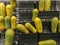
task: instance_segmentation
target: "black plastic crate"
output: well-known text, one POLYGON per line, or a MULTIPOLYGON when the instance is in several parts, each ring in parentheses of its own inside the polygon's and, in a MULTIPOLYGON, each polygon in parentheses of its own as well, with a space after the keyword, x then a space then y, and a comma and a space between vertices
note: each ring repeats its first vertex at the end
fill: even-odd
POLYGON ((34 7, 34 1, 23 1, 19 2, 19 9, 33 9, 34 7))
POLYGON ((32 45, 37 45, 38 40, 38 36, 36 35, 31 34, 29 35, 20 35, 19 40, 19 45, 21 44, 25 45, 29 45, 27 44, 32 45))
MULTIPOLYGON (((43 22, 47 22, 46 21, 48 22, 52 20, 51 19, 54 17, 58 17, 59 19, 59 11, 49 11, 47 12, 39 12, 39 13, 38 17, 42 19, 43 22)), ((21 21, 23 21, 27 22, 28 21, 32 21, 32 17, 33 13, 32 15, 32 10, 20 10, 19 14, 20 13, 19 17, 20 15, 19 22, 21 21)))
POLYGON ((45 12, 39 12, 39 17, 42 19, 47 19, 45 20, 52 19, 54 17, 58 17, 59 19, 59 11, 47 11, 45 12))
POLYGON ((19 18, 20 16, 19 21, 19 22, 24 21, 22 22, 26 21, 24 22, 31 21, 32 17, 32 10, 20 10, 19 15, 20 13, 19 18))

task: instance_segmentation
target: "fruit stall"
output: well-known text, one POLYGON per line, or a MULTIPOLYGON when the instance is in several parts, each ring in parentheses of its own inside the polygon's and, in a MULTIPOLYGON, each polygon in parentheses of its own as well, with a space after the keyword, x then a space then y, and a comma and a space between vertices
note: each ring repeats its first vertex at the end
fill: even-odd
POLYGON ((0 0, 0 45, 60 45, 60 0, 0 0))

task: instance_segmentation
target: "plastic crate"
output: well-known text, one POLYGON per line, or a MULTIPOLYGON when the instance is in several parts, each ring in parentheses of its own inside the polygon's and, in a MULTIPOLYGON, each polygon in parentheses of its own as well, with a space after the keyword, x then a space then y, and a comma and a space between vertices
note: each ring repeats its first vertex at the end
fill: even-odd
POLYGON ((19 45, 23 44, 24 45, 37 45, 38 40, 38 36, 36 35, 31 34, 29 35, 20 35, 19 40, 19 45))

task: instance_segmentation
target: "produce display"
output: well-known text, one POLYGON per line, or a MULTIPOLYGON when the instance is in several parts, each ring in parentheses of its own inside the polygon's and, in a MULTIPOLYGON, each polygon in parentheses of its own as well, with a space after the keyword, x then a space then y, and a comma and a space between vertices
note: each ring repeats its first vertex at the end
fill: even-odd
MULTIPOLYGON (((4 3, 0 3, 0 31, 6 30, 5 33, 5 45, 13 45, 14 38, 15 32, 14 34, 15 29, 17 31, 19 31, 27 35, 28 34, 32 33, 35 34, 40 33, 44 33, 43 30, 43 25, 42 18, 39 17, 39 11, 43 11, 41 12, 45 11, 49 11, 51 6, 51 0, 39 0, 39 4, 37 5, 39 5, 39 9, 35 8, 36 9, 33 9, 31 18, 32 16, 32 19, 31 19, 34 24, 34 25, 27 21, 28 22, 24 23, 24 26, 22 22, 21 24, 20 21, 17 25, 16 21, 17 23, 17 17, 15 16, 13 16, 13 11, 16 7, 16 0, 10 0, 10 4, 9 4, 5 6, 5 4, 4 3)), ((60 32, 60 21, 57 17, 53 17, 51 20, 51 31, 52 33, 56 33, 57 31, 57 27, 59 32, 60 32)), ((54 40, 46 40, 44 41, 40 41, 39 40, 38 45, 56 45, 56 41, 54 40)))
POLYGON ((5 45, 13 45, 14 34, 14 30, 12 29, 7 29, 5 33, 5 45))
MULTIPOLYGON (((42 33, 43 32, 42 19, 38 17, 39 11, 42 11, 45 10, 45 11, 48 11, 50 9, 50 5, 51 5, 51 0, 39 0, 39 10, 37 8, 33 9, 33 11, 32 11, 32 22, 34 22, 35 26, 31 25, 30 23, 26 23, 24 27, 29 30, 28 31, 31 31, 32 33, 36 33, 37 31, 38 33, 42 33), (44 6, 45 5, 45 6, 44 6), (36 29, 35 28, 36 28, 36 29)), ((11 29, 14 29, 14 30, 18 28, 16 26, 19 25, 16 22, 17 21, 17 17, 13 16, 13 11, 15 8, 16 7, 16 0, 10 0, 10 4, 9 4, 5 6, 5 4, 4 3, 0 3, 1 4, 0 7, 3 7, 4 8, 4 11, 6 11, 6 12, 2 12, 3 11, 3 9, 1 8, 0 12, 2 12, 1 15, 5 14, 6 13, 7 16, 4 18, 4 24, 1 24, 4 25, 5 29, 10 29, 11 28, 11 29), (5 7, 7 7, 5 8, 5 7), (5 9, 7 9, 5 10, 5 9), (2 11, 1 11, 2 10, 2 11)), ((51 22, 51 29, 54 34, 57 31, 57 26, 58 26, 58 19, 57 18, 53 18, 51 22), (55 22, 56 21, 56 22, 55 22)), ((1 28, 3 28, 2 26, 1 28)))
POLYGON ((58 18, 57 17, 53 17, 55 18, 52 18, 51 23, 51 27, 52 33, 56 33, 57 31, 58 22, 58 18))
POLYGON ((57 44, 55 40, 46 40, 44 41, 40 41, 39 40, 38 45, 56 45, 57 44))
POLYGON ((45 11, 49 11, 51 6, 51 0, 39 0, 39 4, 38 2, 39 7, 39 11, 43 11, 41 12, 45 11))

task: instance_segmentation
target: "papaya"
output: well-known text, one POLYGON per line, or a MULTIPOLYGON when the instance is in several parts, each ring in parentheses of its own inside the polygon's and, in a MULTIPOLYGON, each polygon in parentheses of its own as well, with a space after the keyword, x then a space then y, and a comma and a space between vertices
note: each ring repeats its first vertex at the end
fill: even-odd
POLYGON ((13 45, 14 35, 14 30, 12 29, 7 29, 5 33, 5 45, 13 45))
POLYGON ((32 21, 36 20, 34 19, 38 17, 38 13, 39 13, 38 9, 35 9, 33 10, 32 21))
POLYGON ((34 21, 35 26, 38 33, 42 33, 43 32, 42 21, 40 18, 36 18, 34 21))
POLYGON ((27 22, 26 24, 25 22, 25 27, 33 33, 37 33, 37 31, 33 25, 31 23, 27 22))
POLYGON ((6 16, 5 19, 5 29, 10 29, 11 27, 11 20, 10 16, 6 16))
POLYGON ((11 19, 11 27, 12 29, 16 29, 16 24, 17 18, 14 16, 12 16, 11 19))
POLYGON ((58 22, 58 18, 57 17, 53 17, 51 21, 51 27, 52 33, 56 33, 57 31, 58 22))
POLYGON ((2 16, 0 16, 0 31, 5 30, 5 24, 4 17, 2 16))
POLYGON ((22 32, 26 34, 29 34, 29 32, 23 24, 17 24, 17 30, 22 32))

